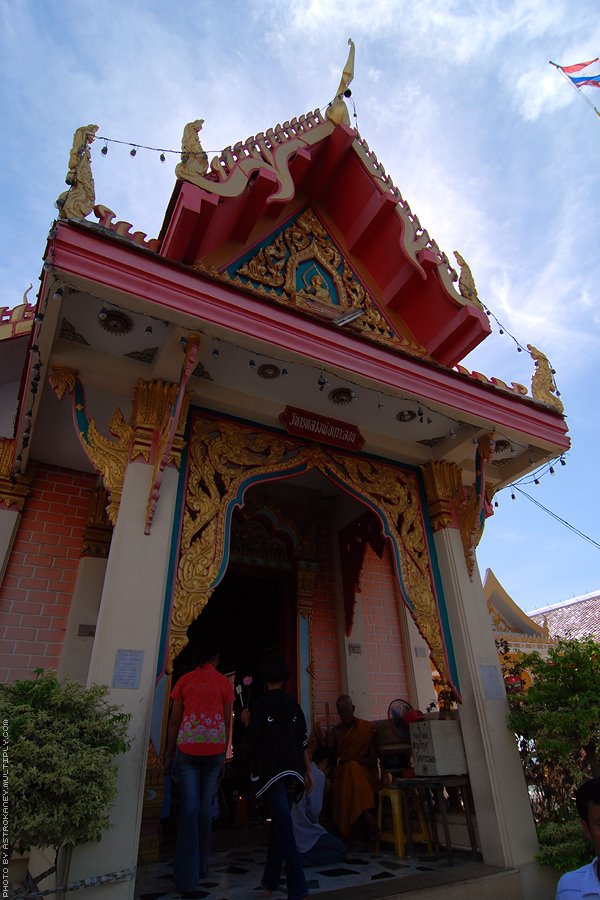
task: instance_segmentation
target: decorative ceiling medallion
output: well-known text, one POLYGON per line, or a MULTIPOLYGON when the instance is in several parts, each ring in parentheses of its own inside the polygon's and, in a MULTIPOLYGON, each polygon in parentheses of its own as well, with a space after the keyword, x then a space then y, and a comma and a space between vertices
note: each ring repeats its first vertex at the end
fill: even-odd
POLYGON ((197 377, 212 382, 213 378, 209 372, 205 367, 202 362, 199 362, 192 373, 193 377, 197 377))
POLYGON ((89 342, 79 333, 78 333, 73 325, 65 318, 63 318, 60 331, 60 338, 66 340, 89 346, 89 342))
POLYGON ((356 396, 350 389, 344 388, 336 388, 329 393, 329 401, 336 405, 349 405, 356 396))
POLYGON ((416 412, 412 410, 405 409, 397 413, 396 417, 397 421, 403 423, 407 423, 413 421, 416 417, 416 412))
POLYGON ((133 351, 123 354, 126 357, 143 363, 150 364, 153 362, 158 351, 158 347, 152 347, 137 351, 133 351))
POLYGON ((426 447, 433 448, 444 440, 444 436, 435 437, 426 439, 418 440, 417 443, 426 447))
POLYGON ((513 453, 513 448, 511 442, 507 439, 501 438, 503 439, 496 439, 494 442, 494 450, 495 454, 503 454, 508 452, 513 453))
POLYGON ((133 322, 131 318, 123 312, 116 310, 108 310, 100 316, 98 316, 98 320, 102 329, 114 335, 122 335, 127 334, 133 329, 133 322))
POLYGON ((267 380, 271 380, 276 378, 280 376, 281 370, 276 365, 272 364, 262 364, 257 371, 258 376, 262 378, 267 380))

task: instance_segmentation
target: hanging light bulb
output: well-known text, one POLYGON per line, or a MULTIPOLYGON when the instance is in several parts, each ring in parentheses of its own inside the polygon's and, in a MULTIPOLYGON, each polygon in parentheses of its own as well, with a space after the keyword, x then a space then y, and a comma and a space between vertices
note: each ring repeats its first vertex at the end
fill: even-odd
POLYGON ((541 484, 540 483, 539 477, 534 479, 534 484, 537 485, 541 484))
POLYGON ((162 163, 164 163, 166 159, 165 155, 162 151, 159 158, 162 163))
POLYGON ((215 358, 219 357, 220 355, 220 351, 218 347, 216 346, 214 346, 212 350, 212 357, 215 358))
POLYGON ((513 491, 511 494, 511 498, 513 501, 516 500, 516 496, 513 491))
POLYGON ((136 147, 132 147, 132 148, 130 151, 130 155, 135 158, 137 151, 136 147))
POLYGON ((553 475, 555 474, 554 469, 551 465, 549 468, 549 471, 552 476, 553 475))
POLYGON ((145 333, 146 335, 150 335, 153 333, 153 329, 151 324, 149 322, 146 326, 144 334, 145 333))
POLYGON ((105 156, 108 154, 108 146, 105 142, 105 144, 101 149, 101 154, 105 156))
POLYGON ((282 377, 287 377, 288 375, 288 371, 286 367, 282 368, 281 373, 282 377))
POLYGON ((561 466, 566 466, 566 461, 563 456, 562 458, 561 456, 560 461, 561 466))
POLYGON ((58 287, 53 294, 53 299, 57 301, 63 298, 63 289, 62 287, 58 287))
POLYGON ((108 310, 104 307, 103 306, 98 315, 98 318, 102 321, 103 321, 107 318, 108 314, 108 310))

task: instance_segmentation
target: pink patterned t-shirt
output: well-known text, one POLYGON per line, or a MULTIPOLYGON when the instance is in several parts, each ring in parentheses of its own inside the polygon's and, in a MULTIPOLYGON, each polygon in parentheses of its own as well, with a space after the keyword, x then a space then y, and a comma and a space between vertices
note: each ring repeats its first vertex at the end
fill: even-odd
POLYGON ((192 755, 215 755, 226 751, 226 739, 224 709, 225 704, 233 702, 233 689, 228 679, 217 671, 209 662, 179 678, 171 694, 171 698, 181 700, 183 704, 183 712, 177 739, 177 746, 182 752, 192 755))

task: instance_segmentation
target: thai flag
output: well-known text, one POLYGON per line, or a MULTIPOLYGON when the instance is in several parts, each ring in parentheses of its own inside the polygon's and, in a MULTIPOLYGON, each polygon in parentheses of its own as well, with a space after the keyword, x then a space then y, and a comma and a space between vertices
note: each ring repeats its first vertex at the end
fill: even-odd
POLYGON ((588 86, 600 87, 600 71, 596 71, 594 74, 590 73, 581 76, 573 77, 572 73, 579 72, 593 65, 596 69, 600 68, 597 64, 600 64, 600 56, 595 59, 569 66, 558 66, 567 76, 577 88, 588 86))

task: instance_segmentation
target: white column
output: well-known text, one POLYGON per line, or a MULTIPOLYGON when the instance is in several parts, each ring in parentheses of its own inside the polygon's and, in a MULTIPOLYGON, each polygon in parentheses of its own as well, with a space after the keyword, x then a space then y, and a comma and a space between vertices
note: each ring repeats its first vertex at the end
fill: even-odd
POLYGON ((521 866, 532 862, 538 847, 536 834, 526 786, 514 736, 507 726, 508 707, 488 612, 477 568, 471 580, 468 576, 460 534, 456 528, 449 527, 435 532, 434 539, 443 585, 463 701, 460 707, 460 717, 484 862, 503 867, 521 866))
MULTIPOLYGON (((111 813, 112 828, 104 833, 101 841, 75 848, 69 877, 70 881, 129 868, 135 871, 137 861, 147 750, 149 738, 157 659, 175 507, 178 472, 172 468, 165 469, 158 503, 150 535, 144 536, 146 508, 153 470, 148 464, 132 463, 126 471, 119 513, 111 544, 89 673, 88 683, 112 684, 117 653, 121 650, 143 652, 139 688, 111 688, 108 701, 122 705, 131 715, 130 732, 133 743, 130 752, 115 759, 119 767, 118 792, 111 813)), ((134 879, 119 883, 109 883, 85 889, 85 900, 127 900, 134 897, 134 879)))
POLYGON ((18 528, 21 512, 14 507, 0 509, 0 584, 2 583, 5 571, 10 555, 15 536, 18 528))
POLYGON ((106 558, 82 557, 79 564, 73 594, 58 672, 60 681, 68 676, 83 684, 87 683, 90 661, 94 643, 94 638, 107 564, 106 558))

